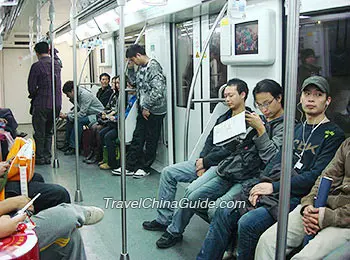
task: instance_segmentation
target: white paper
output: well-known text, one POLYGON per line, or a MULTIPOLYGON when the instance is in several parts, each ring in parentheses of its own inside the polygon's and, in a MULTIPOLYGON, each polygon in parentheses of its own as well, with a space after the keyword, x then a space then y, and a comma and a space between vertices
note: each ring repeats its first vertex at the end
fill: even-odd
POLYGON ((246 133, 245 111, 244 111, 228 119, 214 127, 213 138, 213 143, 215 144, 219 144, 238 135, 246 133))

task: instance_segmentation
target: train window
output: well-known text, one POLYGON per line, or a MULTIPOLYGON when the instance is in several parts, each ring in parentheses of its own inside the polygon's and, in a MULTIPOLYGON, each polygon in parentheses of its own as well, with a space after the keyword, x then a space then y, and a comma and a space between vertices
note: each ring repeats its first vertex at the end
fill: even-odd
POLYGON ((350 12, 342 13, 313 16, 301 16, 300 23, 299 46, 299 57, 300 63, 298 69, 298 91, 304 79, 312 75, 321 75, 327 78, 330 84, 331 90, 332 101, 327 110, 327 116, 334 121, 346 132, 349 137, 350 133, 350 12))
MULTIPOLYGON (((219 88, 227 82, 227 66, 222 63, 220 59, 220 22, 212 35, 211 41, 209 45, 210 61, 210 98, 218 98, 218 92, 219 88)), ((213 14, 210 18, 209 24, 211 28, 217 16, 213 14)), ((210 113, 214 110, 216 104, 212 103, 210 106, 210 113)))
POLYGON ((186 107, 190 87, 193 76, 193 24, 191 20, 186 22, 175 24, 175 43, 176 49, 175 53, 176 69, 176 105, 179 107, 186 107))

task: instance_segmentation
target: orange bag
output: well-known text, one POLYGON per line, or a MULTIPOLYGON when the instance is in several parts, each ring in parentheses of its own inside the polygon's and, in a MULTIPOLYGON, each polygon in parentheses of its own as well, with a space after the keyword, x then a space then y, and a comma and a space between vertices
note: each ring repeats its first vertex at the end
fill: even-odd
MULTIPOLYGON (((17 137, 7 156, 7 160, 13 159, 12 161, 6 177, 8 181, 20 181, 20 166, 26 166, 26 178, 28 183, 31 180, 34 174, 35 160, 35 149, 36 149, 34 140, 17 137)), ((5 199, 5 189, 3 188, 0 192, 0 201, 5 199)))

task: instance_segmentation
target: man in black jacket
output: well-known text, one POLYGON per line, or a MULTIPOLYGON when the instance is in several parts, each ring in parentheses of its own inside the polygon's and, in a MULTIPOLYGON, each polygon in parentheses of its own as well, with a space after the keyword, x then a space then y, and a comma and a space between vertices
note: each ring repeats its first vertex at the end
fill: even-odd
POLYGON ((96 96, 100 101, 103 105, 105 108, 111 96, 113 93, 113 89, 112 91, 110 84, 109 86, 110 79, 110 75, 106 73, 102 73, 99 77, 101 85, 101 87, 98 91, 96 95, 96 96))
MULTIPOLYGON (((147 230, 156 231, 154 230, 165 231, 168 225, 171 223, 174 210, 173 204, 175 197, 178 182, 182 182, 191 183, 201 175, 203 179, 207 176, 211 176, 210 171, 215 171, 217 164, 231 153, 229 144, 225 146, 216 146, 213 142, 213 128, 206 140, 204 147, 199 158, 195 161, 187 161, 175 164, 167 167, 162 170, 158 194, 158 199, 165 203, 157 209, 158 215, 156 219, 152 221, 145 221, 142 226, 147 230)), ((248 87, 246 83, 238 78, 229 80, 225 89, 226 103, 230 109, 226 113, 219 117, 215 125, 219 124, 235 115, 239 114, 245 110, 245 101, 248 95, 248 87)))

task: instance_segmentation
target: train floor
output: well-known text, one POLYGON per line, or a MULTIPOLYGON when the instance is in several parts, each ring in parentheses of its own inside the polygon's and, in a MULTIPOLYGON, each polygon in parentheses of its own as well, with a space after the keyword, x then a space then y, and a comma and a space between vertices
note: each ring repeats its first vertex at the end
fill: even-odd
MULTIPOLYGON (((99 260, 116 259, 120 257, 122 244, 121 217, 121 209, 106 207, 107 198, 111 198, 114 200, 120 200, 121 196, 121 180, 120 176, 113 176, 110 171, 106 171, 98 169, 97 165, 88 165, 82 162, 83 156, 79 157, 79 165, 81 185, 81 189, 83 200, 82 205, 91 205, 100 207, 104 209, 105 213, 104 219, 98 224, 81 228, 81 232, 83 237, 88 260, 99 260)), ((136 209, 127 209, 127 246, 130 259, 144 260, 153 259, 166 259, 170 260, 174 259, 194 259, 198 253, 208 228, 208 224, 195 215, 192 219, 184 234, 183 241, 171 248, 165 249, 158 249, 155 244, 162 234, 162 232, 155 232, 147 231, 142 228, 142 222, 145 220, 151 220, 155 218, 157 210, 148 208, 138 208, 136 209)), ((58 151, 58 155, 60 167, 54 170, 50 165, 36 166, 35 171, 41 174, 48 183, 56 183, 62 185, 69 191, 73 204, 76 187, 75 162, 75 156, 65 156, 62 152, 58 151)), ((141 198, 156 198, 158 187, 160 174, 154 170, 152 174, 142 179, 135 179, 131 176, 127 176, 126 185, 127 200, 138 200, 141 198)), ((32 130, 30 125, 21 125, 18 130, 26 132, 31 136, 32 130)), ((179 200, 184 193, 184 187, 180 184, 178 188, 177 197, 179 200)))

